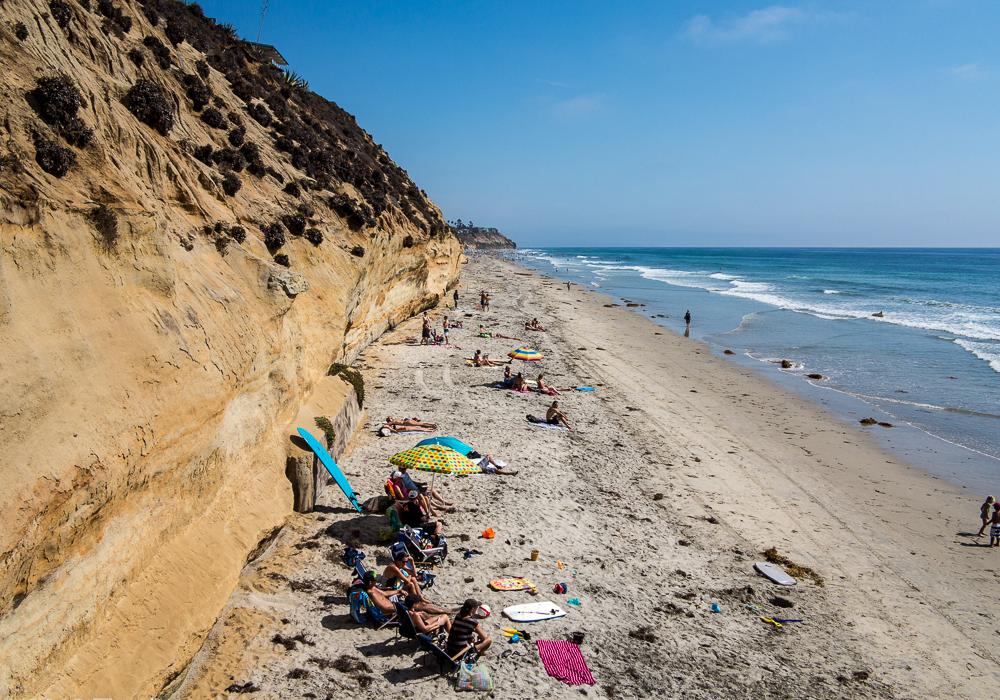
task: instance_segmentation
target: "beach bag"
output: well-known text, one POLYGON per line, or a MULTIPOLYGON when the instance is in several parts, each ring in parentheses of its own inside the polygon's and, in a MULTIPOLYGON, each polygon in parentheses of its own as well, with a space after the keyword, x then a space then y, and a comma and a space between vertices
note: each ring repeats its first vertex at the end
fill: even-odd
POLYGON ((358 549, 348 546, 343 554, 342 559, 346 566, 353 568, 359 562, 365 558, 365 554, 358 549))
POLYGON ((349 592, 348 597, 350 608, 350 614, 353 620, 358 624, 366 627, 369 623, 367 612, 367 593, 361 587, 352 587, 349 592))
POLYGON ((482 660, 478 660, 474 662, 463 662, 460 667, 457 675, 456 690, 492 691, 495 688, 490 674, 488 668, 482 660))

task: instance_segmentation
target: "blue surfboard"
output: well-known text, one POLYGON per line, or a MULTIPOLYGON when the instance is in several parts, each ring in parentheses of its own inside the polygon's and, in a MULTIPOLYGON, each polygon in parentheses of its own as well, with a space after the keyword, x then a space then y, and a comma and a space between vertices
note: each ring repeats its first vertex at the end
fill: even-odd
POLYGON ((332 477, 354 508, 359 512, 362 510, 357 497, 346 477, 336 464, 327 450, 310 432, 303 428, 297 428, 297 432, 306 442, 332 477))

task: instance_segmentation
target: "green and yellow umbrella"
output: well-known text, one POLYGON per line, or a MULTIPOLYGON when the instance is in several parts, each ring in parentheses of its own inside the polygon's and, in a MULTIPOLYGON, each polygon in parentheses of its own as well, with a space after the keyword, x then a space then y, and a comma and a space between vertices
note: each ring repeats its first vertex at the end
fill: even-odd
POLYGON ((526 346, 522 346, 508 353, 508 356, 514 359, 525 361, 537 361, 543 359, 544 355, 538 351, 532 348, 526 346))
POLYGON ((428 472, 460 475, 481 473, 481 469, 476 463, 448 447, 431 443, 430 445, 419 445, 394 455, 389 460, 391 464, 428 472))

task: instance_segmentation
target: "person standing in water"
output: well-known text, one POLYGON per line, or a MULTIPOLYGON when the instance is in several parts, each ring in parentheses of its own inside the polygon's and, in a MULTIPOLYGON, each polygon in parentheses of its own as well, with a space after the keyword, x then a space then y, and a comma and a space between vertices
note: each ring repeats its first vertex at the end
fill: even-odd
POLYGON ((686 326, 690 327, 692 317, 691 316, 690 310, 687 310, 684 316, 684 319, 686 326))

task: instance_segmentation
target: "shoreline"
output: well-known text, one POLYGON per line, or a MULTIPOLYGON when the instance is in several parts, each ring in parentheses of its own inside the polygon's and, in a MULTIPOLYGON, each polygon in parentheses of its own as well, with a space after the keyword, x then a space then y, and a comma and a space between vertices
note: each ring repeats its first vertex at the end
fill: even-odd
MULTIPOLYGON (((819 381, 806 378, 806 372, 826 372, 825 366, 805 368, 791 352, 789 357, 796 366, 792 369, 782 369, 776 365, 780 359, 755 355, 752 349, 742 348, 729 359, 742 363, 773 383, 811 401, 856 427, 859 419, 870 416, 892 423, 894 430, 886 431, 874 427, 870 429, 877 442, 897 457, 917 466, 930 475, 947 480, 958 488, 985 493, 991 492, 996 478, 984 465, 1000 466, 1000 457, 936 432, 933 426, 922 425, 878 403, 921 406, 887 396, 867 395, 857 389, 827 384, 828 376, 819 381)), ((517 251, 510 261, 546 276, 584 286, 578 279, 561 274, 558 269, 549 271, 529 258, 521 257, 523 251, 517 251)), ((656 318, 650 308, 658 303, 652 300, 649 306, 629 309, 673 333, 680 334, 680 327, 656 318)), ((721 357, 725 348, 734 347, 721 341, 717 330, 697 339, 706 343, 716 355, 721 357)), ((708 289, 676 287, 664 282, 671 291, 711 295, 708 289)), ((627 299, 601 287, 598 291, 616 302, 624 303, 627 299)), ((964 411, 928 405, 927 409, 943 413, 964 411)), ((642 290, 633 295, 638 299, 646 298, 642 290)), ((768 306, 769 311, 789 310, 768 306)), ((971 416, 975 411, 968 409, 971 416)))
MULTIPOLYGON (((405 322, 362 354, 369 416, 418 415, 521 470, 517 477, 480 476, 439 482, 462 508, 444 519, 453 554, 439 572, 432 598, 448 605, 474 594, 498 609, 528 597, 488 591, 484 584, 495 575, 530 574, 540 586, 540 598, 554 600, 571 612, 565 619, 533 625, 533 637, 559 639, 577 628, 588 634, 583 651, 598 683, 586 693, 597 698, 671 694, 714 699, 721 692, 779 697, 973 697, 1000 681, 1000 665, 991 651, 998 623, 992 608, 995 554, 954 533, 975 529, 978 502, 885 451, 871 436, 760 375, 621 307, 607 308, 604 294, 562 284, 504 260, 477 257, 464 271, 459 292, 469 302, 483 288, 493 290, 496 309, 464 318, 467 328, 452 334, 463 350, 409 344, 419 335, 419 318, 405 322), (554 385, 594 384, 596 393, 567 393, 559 399, 577 429, 564 434, 531 428, 522 416, 545 409, 546 398, 487 388, 501 370, 466 367, 461 359, 479 348, 498 358, 516 342, 471 338, 480 322, 505 334, 530 339, 548 355, 538 367, 554 385), (803 580, 793 589, 777 589, 752 572, 752 564, 768 546, 817 572, 826 584, 803 580), (770 611, 774 594, 788 596, 805 623, 775 631, 742 606, 750 602, 770 611), (519 331, 522 321, 535 315, 551 330, 543 334, 519 331), (550 593, 552 582, 568 578, 569 597, 550 593), (475 538, 487 526, 499 533, 492 543, 475 538), (464 546, 485 551, 465 561, 458 550, 464 546), (543 551, 538 563, 523 563, 530 548, 543 551), (573 594, 582 600, 580 609, 563 604, 573 594), (555 560, 567 561, 569 573, 557 571, 555 560), (710 602, 720 602, 722 614, 709 613, 710 602)), ((337 559, 346 541, 358 536, 370 560, 383 562, 376 536, 385 518, 347 513, 336 489, 327 489, 319 512, 294 516, 267 554, 244 572, 241 587, 173 697, 202 697, 248 681, 270 696, 362 687, 429 698, 448 691, 448 683, 414 662, 412 645, 393 645, 390 635, 347 624, 343 592, 350 573, 337 559), (309 660, 346 657, 365 663, 369 671, 338 671, 309 660), (301 632, 306 640, 288 649, 271 639, 301 632)), ((502 660, 500 644, 486 657, 500 696, 570 697, 580 693, 546 676, 532 647, 518 645, 502 660)), ((356 490, 367 496, 379 493, 389 456, 417 441, 405 435, 379 439, 367 431, 356 436, 341 464, 356 490)), ((497 613, 487 626, 495 641, 504 622, 497 613)))

